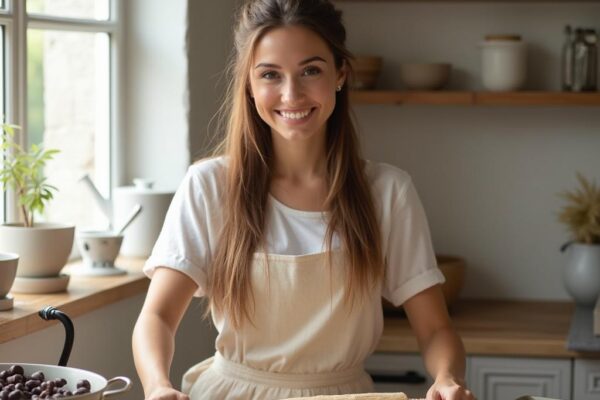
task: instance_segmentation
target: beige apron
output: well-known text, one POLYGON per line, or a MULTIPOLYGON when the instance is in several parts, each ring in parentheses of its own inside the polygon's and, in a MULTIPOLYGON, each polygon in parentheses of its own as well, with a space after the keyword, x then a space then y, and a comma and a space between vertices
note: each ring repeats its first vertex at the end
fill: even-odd
POLYGON ((190 395, 191 400, 235 400, 284 399, 292 397, 373 392, 373 382, 363 368, 364 359, 374 351, 383 329, 383 319, 381 303, 381 284, 377 285, 370 298, 355 302, 352 311, 344 301, 347 285, 341 251, 333 251, 331 274, 327 264, 328 253, 293 256, 268 254, 268 264, 263 253, 255 253, 252 268, 252 284, 256 306, 253 316, 253 325, 246 322, 240 331, 233 330, 228 320, 213 311, 213 320, 219 333, 216 340, 216 355, 187 370, 183 378, 182 390, 190 395))

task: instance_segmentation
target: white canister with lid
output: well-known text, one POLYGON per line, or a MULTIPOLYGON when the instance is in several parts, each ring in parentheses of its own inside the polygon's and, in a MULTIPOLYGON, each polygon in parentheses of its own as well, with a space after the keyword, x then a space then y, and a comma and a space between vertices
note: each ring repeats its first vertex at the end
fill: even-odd
POLYGON ((127 218, 136 204, 142 205, 142 211, 126 230, 120 254, 125 256, 146 257, 150 255, 153 247, 159 235, 169 206, 175 191, 163 191, 154 189, 152 180, 137 178, 133 180, 135 186, 124 186, 115 188, 113 200, 113 220, 117 224, 127 218))
POLYGON ((527 47, 519 35, 487 35, 482 43, 480 43, 481 51, 481 70, 482 84, 485 89, 492 91, 509 91, 521 89, 525 83, 527 66, 527 47))

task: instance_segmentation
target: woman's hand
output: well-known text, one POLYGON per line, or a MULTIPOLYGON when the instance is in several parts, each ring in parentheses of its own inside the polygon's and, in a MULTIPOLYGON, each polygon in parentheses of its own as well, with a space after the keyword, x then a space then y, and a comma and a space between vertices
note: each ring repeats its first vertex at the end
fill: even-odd
POLYGON ((426 400, 475 400, 474 395, 465 387, 464 383, 460 382, 450 377, 438 377, 427 393, 426 400))
POLYGON ((145 400, 189 400, 189 396, 186 395, 176 390, 171 387, 159 387, 152 390, 146 398, 145 400))

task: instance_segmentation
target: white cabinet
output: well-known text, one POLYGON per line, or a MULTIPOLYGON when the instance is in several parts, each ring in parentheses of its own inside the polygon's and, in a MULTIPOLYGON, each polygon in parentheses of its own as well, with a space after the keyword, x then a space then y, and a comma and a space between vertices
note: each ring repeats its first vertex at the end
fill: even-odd
POLYGON ((539 396, 557 399, 567 400, 571 399, 571 381, 572 359, 539 359, 500 357, 490 357, 470 356, 470 367, 467 380, 471 389, 478 398, 488 400, 512 400, 524 395, 539 396))
MULTIPOLYGON (((600 360, 506 357, 468 356, 466 378, 468 386, 479 400, 514 400, 522 396, 538 396, 563 400, 600 400, 600 360)), ((433 382, 426 370, 420 354, 414 353, 391 353, 377 352, 366 360, 365 367, 374 380, 376 392, 404 392, 411 398, 424 398, 427 391, 433 382)))
POLYGON ((600 360, 576 359, 574 362, 573 387, 573 400, 596 400, 600 399, 600 360))

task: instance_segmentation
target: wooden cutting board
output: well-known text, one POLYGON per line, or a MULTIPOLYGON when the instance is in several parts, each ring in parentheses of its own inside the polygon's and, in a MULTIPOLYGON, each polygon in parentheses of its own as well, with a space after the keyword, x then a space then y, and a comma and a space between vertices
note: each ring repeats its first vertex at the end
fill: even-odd
POLYGON ((287 400, 408 400, 408 397, 403 393, 365 393, 363 394, 332 395, 295 398, 287 400))

